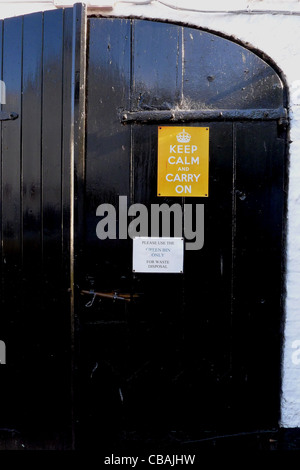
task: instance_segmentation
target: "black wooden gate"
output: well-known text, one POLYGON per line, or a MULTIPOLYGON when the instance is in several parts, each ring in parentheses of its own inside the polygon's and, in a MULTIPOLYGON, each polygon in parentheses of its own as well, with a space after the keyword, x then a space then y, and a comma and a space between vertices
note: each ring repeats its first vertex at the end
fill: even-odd
POLYGON ((0 424, 1 448, 70 448, 72 441, 72 373, 73 323, 70 313, 70 292, 73 269, 71 262, 73 234, 74 196, 74 169, 80 178, 80 168, 77 164, 80 141, 77 130, 80 125, 78 91, 84 68, 80 62, 85 19, 81 6, 72 9, 60 10, 7 19, 0 23, 0 75, 6 86, 6 104, 2 105, 1 119, 7 119, 15 112, 18 119, 1 121, 1 302, 0 335, 6 346, 6 365, 0 366, 1 388, 1 411, 0 424))
POLYGON ((203 436, 276 429, 279 415, 282 271, 284 231, 286 124, 286 99, 284 86, 274 69, 252 52, 228 40, 200 30, 164 23, 138 20, 91 18, 86 23, 85 10, 79 5, 73 8, 5 20, 1 24, 1 76, 7 88, 7 102, 2 107, 2 120, 11 117, 5 113, 18 113, 18 119, 2 121, 1 170, 1 300, 0 339, 7 344, 7 365, 0 367, 2 412, 1 419, 2 447, 67 448, 85 446, 143 446, 146 442, 179 443, 202 440, 203 436), (132 272, 132 242, 130 238, 98 240, 96 233, 98 205, 110 204, 118 210, 120 196, 127 196, 127 207, 136 202, 150 208, 152 204, 204 204, 204 246, 201 250, 185 251, 184 274, 140 274, 132 272), (183 125, 206 128, 210 130, 209 198, 157 198, 157 134, 159 125, 183 125))
POLYGON ((89 383, 83 395, 84 432, 89 428, 100 442, 113 440, 109 431, 126 443, 151 439, 187 441, 196 440, 210 433, 234 433, 276 428, 279 415, 281 294, 284 199, 285 124, 286 120, 284 89, 279 76, 266 62, 239 45, 206 32, 175 25, 148 21, 90 18, 89 23, 87 87, 86 196, 84 214, 84 239, 80 286, 86 293, 82 295, 81 325, 83 385, 89 383), (98 240, 95 228, 100 219, 95 213, 99 204, 110 203, 118 210, 119 196, 127 196, 128 205, 141 202, 150 210, 151 204, 203 203, 205 212, 205 246, 199 251, 185 251, 185 274, 140 274, 132 272, 132 240, 98 240), (157 198, 157 151, 158 125, 184 125, 187 130, 189 126, 208 126, 210 133, 209 198, 157 198), (103 297, 109 293, 117 292, 122 299, 103 297), (122 300, 127 295, 137 295, 130 303, 122 300), (91 306, 94 291, 99 293, 91 306))

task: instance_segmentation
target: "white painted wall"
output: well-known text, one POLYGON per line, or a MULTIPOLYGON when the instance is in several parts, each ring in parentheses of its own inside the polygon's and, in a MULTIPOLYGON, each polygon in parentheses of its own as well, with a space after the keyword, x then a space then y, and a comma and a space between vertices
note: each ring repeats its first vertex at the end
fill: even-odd
MULTIPOLYGON (((286 283, 286 300, 285 304, 286 318, 284 334, 285 340, 283 364, 282 407, 281 426, 286 427, 300 427, 300 0, 294 0, 211 0, 207 1, 201 0, 128 0, 90 0, 85 2, 89 7, 89 11, 105 15, 120 17, 128 17, 133 16, 141 18, 166 20, 209 29, 213 32, 221 32, 263 52, 275 62, 282 72, 290 91, 290 114, 291 120, 290 141, 290 168, 288 206, 287 274, 286 283)), ((17 1, 0 1, 0 18, 57 8, 75 3, 71 0, 17 1)))

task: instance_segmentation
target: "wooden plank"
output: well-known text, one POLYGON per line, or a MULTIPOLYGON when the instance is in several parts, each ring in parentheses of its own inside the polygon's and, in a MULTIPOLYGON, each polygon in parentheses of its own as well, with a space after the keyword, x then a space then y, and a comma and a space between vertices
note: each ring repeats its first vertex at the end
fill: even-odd
POLYGON ((1 315, 5 333, 0 339, 6 341, 7 355, 7 374, 5 382, 4 400, 5 408, 2 418, 2 423, 6 422, 8 427, 17 422, 17 417, 23 415, 21 404, 18 398, 18 390, 22 381, 22 375, 20 371, 25 360, 20 357, 20 347, 23 333, 22 322, 21 301, 20 294, 21 290, 22 244, 22 218, 21 153, 21 117, 22 104, 21 95, 22 73, 22 18, 12 18, 3 21, 3 48, 2 63, 3 69, 2 78, 6 85, 6 104, 1 108, 18 113, 19 118, 14 121, 7 121, 2 123, 2 238, 3 260, 3 292, 1 311, 1 315))
POLYGON ((250 51, 233 42, 207 32, 185 27, 184 34, 184 100, 186 104, 191 103, 191 109, 203 108, 220 109, 244 109, 277 108, 282 107, 283 97, 283 88, 280 78, 270 66, 250 51))
MULTIPOLYGON (((85 264, 87 268, 82 272, 97 272, 104 283, 113 282, 117 273, 113 272, 114 260, 123 258, 122 251, 128 244, 128 240, 106 240, 104 251, 96 235, 96 227, 99 220, 96 216, 96 208, 102 203, 109 203, 118 208, 119 196, 127 196, 129 205, 131 193, 130 182, 131 160, 130 137, 130 128, 121 124, 119 110, 128 108, 130 96, 130 20, 109 19, 102 21, 95 19, 89 19, 89 57, 87 73, 88 92, 87 101, 87 140, 85 231, 86 236, 85 245, 85 264), (113 257, 107 272, 103 270, 109 252, 113 257), (98 268, 101 262, 102 269, 98 268)), ((124 272, 128 272, 127 257, 121 263, 124 272)))
MULTIPOLYGON (((22 247, 21 206, 21 149, 20 145, 21 127, 21 119, 19 118, 14 121, 7 121, 2 124, 2 138, 3 166, 2 170, 3 184, 3 247, 6 263, 9 264, 10 260, 15 260, 20 264, 22 247)), ((3 52, 3 79, 6 84, 7 96, 5 108, 17 113, 21 115, 21 91, 22 69, 22 18, 13 18, 4 21, 3 52)), ((12 261, 11 268, 13 268, 14 261, 12 261)))
POLYGON ((22 349, 24 361, 22 365, 21 372, 24 382, 22 390, 24 400, 27 404, 26 413, 20 414, 20 419, 26 431, 36 424, 40 400, 39 390, 39 380, 37 380, 41 347, 43 341, 42 328, 43 309, 42 304, 42 248, 41 225, 41 142, 42 64, 43 15, 40 13, 25 16, 23 20, 22 71, 22 120, 22 129, 20 147, 22 154, 22 196, 21 219, 23 235, 22 244, 22 285, 19 293, 22 303, 22 317, 19 321, 19 325, 22 329, 23 337, 17 346, 22 349), (30 422, 26 421, 28 415, 32 416, 30 422))
MULTIPOLYGON (((67 123, 64 128, 68 129, 68 120, 70 120, 70 137, 68 141, 68 132, 64 135, 65 143, 63 147, 65 155, 64 176, 65 182, 68 176, 68 184, 63 184, 69 194, 70 202, 69 209, 65 210, 68 206, 63 199, 64 213, 69 211, 69 250, 66 250, 66 243, 64 251, 69 253, 69 281, 70 289, 69 310, 70 314, 69 318, 70 370, 70 400, 67 406, 70 407, 71 433, 71 445, 74 450, 78 446, 79 438, 79 425, 81 417, 79 409, 82 388, 82 384, 79 383, 80 377, 79 371, 81 362, 80 350, 80 310, 77 286, 81 284, 82 274, 82 258, 84 239, 85 193, 85 170, 86 112, 86 103, 87 85, 86 78, 87 56, 87 14, 85 5, 78 4, 73 7, 72 18, 70 12, 66 10, 65 19, 65 38, 67 42, 64 47, 65 53, 64 71, 71 77, 70 86, 71 94, 69 107, 67 102, 65 107, 71 111, 63 116, 67 123), (69 170, 69 177, 67 173, 67 166, 69 170)), ((64 85, 64 91, 68 90, 68 79, 64 85)))
POLYGON ((42 116, 43 120, 42 125, 42 156, 43 160, 42 169, 42 193, 43 215, 43 253, 44 269, 48 270, 48 266, 55 265, 59 273, 61 266, 61 256, 62 248, 61 231, 62 209, 61 183, 62 161, 61 149, 62 129, 62 83, 63 71, 62 67, 63 61, 63 10, 58 10, 50 13, 45 13, 44 18, 43 61, 43 99, 42 116))
MULTIPOLYGON (((1 271, 1 285, 0 287, 1 291, 0 291, 2 295, 2 264, 3 260, 2 251, 2 203, 3 199, 2 194, 2 122, 0 122, 0 134, 1 138, 0 149, 0 192, 1 196, 0 207, 1 207, 0 214, 0 230, 1 252, 0 267, 1 271)), ((0 22, 0 79, 3 80, 2 62, 3 48, 3 25, 4 23, 2 19, 0 22)), ((1 111, 3 107, 1 103, 0 104, 1 111)))
POLYGON ((62 248, 64 279, 63 280, 65 287, 70 286, 70 236, 71 210, 70 206, 71 200, 70 187, 72 167, 71 157, 72 133, 72 70, 73 20, 73 9, 67 9, 64 13, 63 60, 63 65, 62 88, 63 92, 62 99, 62 160, 61 164, 62 198, 62 226, 62 248))
POLYGON ((183 72, 182 41, 182 28, 178 26, 164 23, 135 20, 133 23, 132 44, 133 57, 132 68, 132 91, 131 110, 145 110, 153 108, 158 109, 173 109, 180 103, 182 96, 182 76, 183 72))
MULTIPOLYGON (((7 304, 11 305, 10 309, 6 309, 6 314, 16 319, 20 313, 20 301, 18 293, 20 286, 20 272, 22 260, 22 230, 21 215, 22 196, 21 189, 21 117, 13 121, 2 122, 2 220, 4 284, 4 294, 7 304)), ((5 109, 21 114, 22 50, 22 18, 12 18, 4 21, 3 42, 3 80, 6 85, 6 100, 5 109)))
MULTIPOLYGON (((58 443, 58 447, 70 447, 70 407, 67 400, 70 396, 70 366, 69 333, 70 323, 69 314, 70 310, 68 289, 69 271, 64 252, 69 234, 69 224, 66 220, 63 204, 67 204, 66 211, 69 212, 69 180, 64 180, 66 167, 68 172, 70 163, 66 163, 66 153, 70 150, 65 145, 70 136, 70 120, 68 116, 70 112, 71 90, 63 86, 70 87, 70 67, 64 70, 64 65, 70 64, 70 47, 63 51, 67 40, 65 36, 64 10, 44 12, 43 48, 42 103, 42 229, 43 251, 43 342, 41 346, 41 353, 44 363, 41 385, 44 395, 48 397, 49 405, 44 415, 44 422, 40 424, 48 434, 47 429, 54 430, 64 436, 62 442, 58 443), (66 186, 64 194, 63 182, 66 186)), ((66 34, 73 34, 70 28, 66 34)))
MULTIPOLYGON (((131 138, 130 127, 122 125, 120 117, 120 109, 128 109, 130 102, 130 72, 131 20, 90 18, 88 22, 88 44, 87 81, 88 91, 87 95, 86 164, 84 227, 84 244, 80 259, 81 270, 77 274, 83 289, 90 290, 89 278, 93 278, 95 288, 101 292, 110 291, 130 282, 130 256, 128 240, 98 240, 96 233, 96 226, 100 219, 96 215, 96 208, 103 203, 110 203, 118 210, 119 196, 127 196, 129 205, 130 196, 131 150, 130 146, 131 138)), ((93 382, 86 375, 96 354, 99 361, 99 372, 107 358, 104 349, 108 346, 109 354, 117 343, 126 347, 126 329, 122 330, 122 334, 114 328, 107 330, 104 325, 99 325, 91 331, 86 326, 85 321, 89 312, 84 309, 80 312, 81 324, 81 349, 80 362, 81 366, 80 411, 82 421, 79 436, 81 445, 86 445, 90 448, 100 438, 101 442, 105 443, 112 430, 112 423, 120 419, 119 407, 114 407, 115 399, 114 393, 106 395, 111 386, 110 379, 104 380, 102 389, 99 396, 100 400, 94 401, 95 393, 91 387, 93 382), (88 390, 91 390, 90 399, 88 390)), ((102 314, 109 317, 116 304, 104 306, 102 314)), ((116 361, 118 346, 113 353, 112 362, 116 361)), ((125 361, 125 350, 121 355, 121 361, 125 361)), ((117 306, 124 314, 124 306, 122 302, 121 307, 117 306)))
POLYGON ((26 281, 30 280, 34 285, 33 278, 37 282, 41 274, 41 160, 41 131, 42 121, 41 117, 42 95, 42 50, 43 18, 42 14, 24 16, 23 39, 23 80, 22 87, 23 91, 22 114, 22 157, 23 179, 23 268, 26 281))
POLYGON ((279 415, 280 377, 280 325, 282 317, 281 304, 282 280, 282 257, 284 201, 284 160, 285 156, 284 139, 278 138, 277 131, 277 123, 241 123, 236 125, 236 241, 236 269, 234 283, 235 310, 234 315, 234 360, 237 382, 241 388, 240 411, 249 422, 255 422, 257 426, 276 426, 279 415), (247 401, 248 407, 244 406, 247 401))
MULTIPOLYGON (((2 216, 3 210, 3 192, 2 169, 2 122, 0 122, 0 134, 1 138, 0 149, 0 202, 0 235, 1 249, 0 247, 1 253, 0 265, 1 275, 1 280, 0 289, 1 299, 3 299, 3 261, 2 238, 2 232, 3 220, 2 216)), ((2 19, 0 22, 0 79, 3 80, 2 60, 3 54, 3 32, 4 22, 2 19)), ((1 104, 1 110, 4 108, 1 104)))
MULTIPOLYGON (((0 134, 1 138, 0 149, 0 215, 0 250, 1 254, 0 265, 0 274, 1 278, 0 280, 1 312, 0 323, 1 335, 0 339, 7 344, 7 339, 9 338, 7 324, 7 314, 4 295, 5 291, 4 268, 3 261, 4 259, 2 247, 2 233, 3 193, 2 168, 2 122, 0 122, 0 134)), ((3 19, 0 23, 0 79, 3 80, 2 62, 3 50, 3 29, 4 23, 3 19)), ((6 366, 0 368, 0 379, 1 383, 8 383, 10 379, 10 375, 6 366)), ((1 403, 8 403, 9 392, 7 387, 1 387, 0 392, 0 399, 1 403)), ((8 416, 8 407, 6 406, 2 415, 1 426, 8 416)), ((5 448, 5 443, 0 442, 1 449, 5 448)), ((5 106, 1 106, 2 110, 5 106)))

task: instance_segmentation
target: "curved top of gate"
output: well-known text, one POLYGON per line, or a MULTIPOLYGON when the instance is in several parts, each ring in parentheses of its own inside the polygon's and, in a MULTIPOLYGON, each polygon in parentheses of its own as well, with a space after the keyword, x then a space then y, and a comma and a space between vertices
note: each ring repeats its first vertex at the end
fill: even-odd
POLYGON ((179 25, 141 20, 134 20, 132 27, 132 81, 131 110, 123 114, 123 121, 135 120, 140 121, 144 120, 193 119, 216 117, 234 119, 276 119, 286 117, 284 86, 278 74, 267 62, 248 49, 232 41, 205 31, 179 25))

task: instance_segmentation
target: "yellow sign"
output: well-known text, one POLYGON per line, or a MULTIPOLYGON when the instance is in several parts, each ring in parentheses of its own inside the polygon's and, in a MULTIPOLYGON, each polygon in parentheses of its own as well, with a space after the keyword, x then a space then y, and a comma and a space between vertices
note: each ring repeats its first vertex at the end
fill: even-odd
POLYGON ((209 128, 205 127, 182 127, 160 126, 158 129, 158 179, 157 192, 158 196, 195 197, 208 197, 209 158, 209 128))

